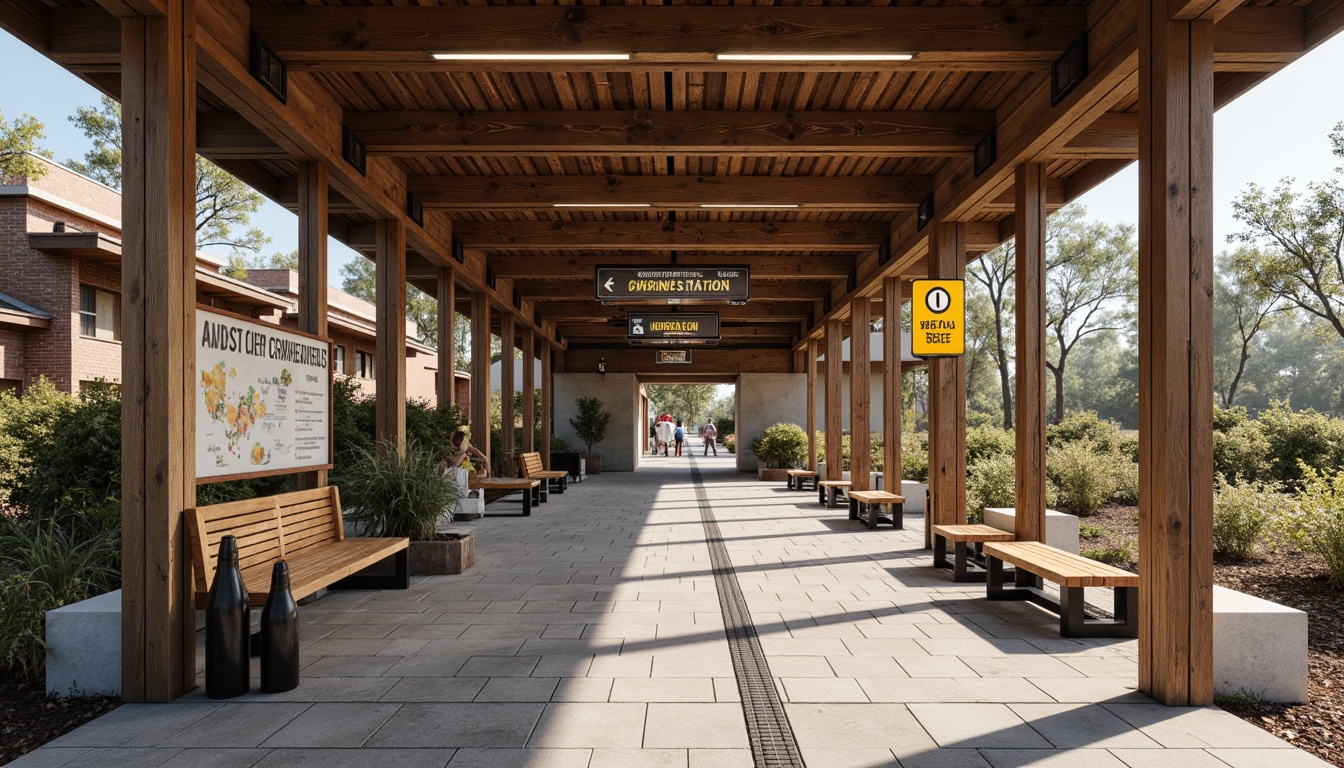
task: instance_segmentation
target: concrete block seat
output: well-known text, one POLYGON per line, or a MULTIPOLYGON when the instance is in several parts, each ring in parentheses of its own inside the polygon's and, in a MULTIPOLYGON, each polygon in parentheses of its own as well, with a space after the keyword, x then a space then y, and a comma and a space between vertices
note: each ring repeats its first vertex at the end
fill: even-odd
MULTIPOLYGON (((1078 516, 1047 509, 1045 520, 1045 533, 1044 542, 1051 547, 1075 554, 1079 554, 1079 521, 1078 516)), ((1016 508, 1006 507, 987 507, 984 511, 984 524, 1011 533, 1016 533, 1016 508)))
POLYGON ((119 695, 121 691, 121 589, 48 611, 45 616, 46 664, 46 686, 48 695, 56 697, 91 695, 119 695))
POLYGON ((786 487, 790 490, 817 490, 816 486, 818 479, 818 473, 812 470, 798 469, 789 469, 787 473, 786 487))
POLYGON ((1060 634, 1065 637, 1111 637, 1134 638, 1138 636, 1138 575, 1036 542, 985 542, 983 549, 987 564, 987 600, 1029 600, 1057 612, 1060 617, 1060 634), (1114 591, 1114 618, 1091 618, 1085 614, 1084 591, 1085 587, 1111 587, 1114 591), (1057 601, 1041 589, 1042 578, 1059 585, 1059 597, 1057 601), (1013 587, 1004 586, 1004 562, 1015 566, 1013 587))
POLYGON ((933 565, 938 568, 952 568, 954 582, 984 582, 986 577, 982 552, 983 543, 989 542, 1012 541, 1015 534, 987 525, 934 525, 931 530, 934 544, 933 565), (947 560, 947 545, 950 540, 954 546, 954 561, 950 564, 947 560))
POLYGON ((1281 703, 1300 703, 1308 700, 1308 616, 1305 612, 1233 590, 1215 585, 1213 589, 1213 664, 1215 693, 1229 695, 1246 694, 1281 703))
POLYGON ((852 483, 848 480, 821 480, 817 484, 819 499, 819 503, 830 508, 836 508, 838 505, 838 497, 843 493, 847 493, 852 483))
POLYGON ((868 529, 875 529, 879 522, 888 523, 897 529, 903 529, 903 511, 904 497, 883 491, 849 491, 849 520, 865 520, 868 529), (883 507, 890 509, 888 515, 882 515, 883 507))

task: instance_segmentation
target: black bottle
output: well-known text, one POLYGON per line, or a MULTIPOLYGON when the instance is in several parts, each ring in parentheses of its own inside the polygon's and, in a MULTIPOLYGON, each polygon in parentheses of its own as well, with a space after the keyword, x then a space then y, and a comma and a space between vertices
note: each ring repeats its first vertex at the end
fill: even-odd
POLYGON ((239 555, 236 540, 231 534, 221 538, 215 576, 205 607, 206 629, 206 696, 216 699, 231 698, 247 693, 250 688, 249 597, 239 569, 239 555))
POLYGON ((295 689, 299 684, 299 630, 298 607, 292 596, 287 564, 282 561, 274 565, 269 596, 260 618, 261 650, 261 691, 268 693, 278 693, 295 689))

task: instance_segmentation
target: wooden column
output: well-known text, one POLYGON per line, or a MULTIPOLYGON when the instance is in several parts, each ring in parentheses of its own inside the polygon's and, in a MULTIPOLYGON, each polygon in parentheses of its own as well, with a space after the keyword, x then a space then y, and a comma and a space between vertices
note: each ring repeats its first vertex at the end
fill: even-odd
POLYGON ((870 360, 870 350, 871 298, 857 297, 851 300, 851 385, 850 389, 851 441, 851 468, 852 488, 856 490, 869 490, 871 413, 870 395, 871 369, 870 360))
MULTIPOLYGON (((966 401, 965 379, 966 365, 963 357, 932 358, 929 363, 929 387, 930 411, 929 480, 933 509, 925 519, 933 524, 958 524, 966 521, 966 466, 965 433, 966 401)), ((965 223, 940 223, 931 237, 929 261, 930 277, 934 279, 964 279, 965 252, 965 223)))
POLYGON ((121 30, 123 122, 122 409, 122 700, 126 701, 171 701, 195 686, 195 610, 183 510, 195 506, 195 413, 197 373, 195 369, 195 135, 196 73, 195 2, 169 2, 167 16, 125 18, 121 30))
MULTIPOLYGON (((297 186, 297 210, 299 222, 298 241, 298 330, 322 337, 328 336, 328 170, 323 162, 304 161, 298 163, 297 186)), ((328 474, 326 469, 299 474, 299 489, 318 488, 327 485, 328 474)))
POLYGON ((828 477, 821 479, 830 479, 839 480, 842 476, 842 415, 841 410, 842 390, 843 352, 842 348, 844 324, 842 320, 833 319, 826 321, 825 329, 826 353, 825 410, 825 453, 828 477))
POLYGON ((902 462, 901 446, 903 425, 901 323, 902 292, 900 277, 887 277, 883 283, 884 372, 883 385, 884 484, 888 492, 901 494, 902 462))
POLYGON ((378 441, 390 441, 399 453, 404 452, 405 442, 406 366, 406 316, 405 293, 406 261, 404 224, 398 220, 378 220, 375 224, 376 272, 376 311, 377 339, 375 364, 376 392, 376 434, 378 441))
POLYGON ((489 384, 491 361, 490 305, 488 295, 482 292, 472 294, 471 320, 472 324, 471 342, 472 348, 470 399, 471 444, 488 457, 490 453, 490 393, 489 384))
POLYGON ((544 467, 549 470, 551 465, 550 450, 552 431, 552 349, 549 343, 543 339, 541 346, 540 355, 541 379, 541 443, 538 447, 541 453, 544 467))
POLYGON ((515 443, 515 417, 516 413, 514 405, 515 347, 515 317, 508 311, 502 313, 500 318, 501 356, 501 448, 507 460, 512 462, 515 443))
POLYGON ((1015 284, 1016 304, 1015 321, 1016 431, 1015 475, 1016 539, 1022 541, 1044 541, 1046 501, 1045 273, 1046 255, 1046 176, 1044 166, 1038 163, 1025 163, 1015 169, 1015 284))
POLYGON ((438 404, 442 406, 450 405, 456 402, 455 313, 456 288, 454 271, 449 267, 439 267, 436 280, 438 328, 438 359, 439 377, 436 395, 438 404))
POLYGON ((818 344, 815 338, 808 338, 806 342, 804 368, 806 376, 806 428, 808 444, 808 449, 806 468, 812 471, 816 471, 816 389, 818 344))
POLYGON ((536 419, 535 352, 535 333, 529 325, 523 329, 521 336, 522 360, 522 431, 521 440, 523 452, 535 452, 536 419))
POLYGON ((1212 644, 1212 378, 1213 204, 1212 197, 1213 23, 1205 20, 1172 22, 1169 3, 1160 0, 1139 5, 1140 127, 1139 287, 1140 581, 1139 689, 1167 705, 1208 705, 1213 701, 1212 644))

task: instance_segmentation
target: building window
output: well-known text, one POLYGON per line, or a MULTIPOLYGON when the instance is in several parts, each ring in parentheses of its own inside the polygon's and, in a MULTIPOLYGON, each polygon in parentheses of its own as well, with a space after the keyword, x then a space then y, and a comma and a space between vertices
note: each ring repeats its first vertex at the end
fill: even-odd
POLYGON ((346 369, 345 366, 345 355, 346 351, 344 345, 335 345, 333 352, 333 371, 336 373, 344 374, 346 369))
POLYGON ((362 378, 369 379, 374 379, 374 353, 356 350, 357 362, 357 375, 362 378))
POLYGON ((19 379, 0 379, 0 394, 8 393, 16 397, 22 397, 24 389, 23 386, 23 381, 19 379))
POLYGON ((86 337, 119 342, 121 336, 120 300, 117 294, 85 285, 80 285, 80 335, 86 337))

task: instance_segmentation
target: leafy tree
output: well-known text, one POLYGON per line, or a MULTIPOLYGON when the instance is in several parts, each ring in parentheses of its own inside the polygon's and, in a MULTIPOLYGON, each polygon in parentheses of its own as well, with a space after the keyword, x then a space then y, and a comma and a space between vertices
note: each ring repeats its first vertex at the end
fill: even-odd
POLYGON ((37 179, 46 173, 46 166, 32 157, 30 153, 50 157, 50 152, 40 148, 38 143, 45 138, 44 126, 37 118, 24 114, 7 123, 0 110, 0 182, 10 179, 23 177, 37 179))
POLYGON ((679 418, 688 425, 701 423, 708 414, 710 405, 713 400, 715 389, 714 385, 652 385, 647 388, 648 395, 656 411, 670 414, 675 418, 679 418))
POLYGON ((998 370, 1002 401, 1004 429, 1012 429, 1014 416, 1011 364, 1013 353, 1013 334, 1004 332, 1011 327, 1005 317, 1014 310, 1013 283, 1015 272, 1015 244, 1010 241, 984 255, 967 267, 966 274, 982 286, 993 313, 993 338, 988 350, 998 370))
POLYGON ((1255 337, 1270 325, 1271 315, 1278 308, 1279 296, 1260 285, 1252 275, 1249 265, 1262 258, 1254 249, 1242 248, 1233 254, 1221 253, 1215 277, 1214 365, 1215 381, 1223 408, 1232 406, 1250 358, 1255 337))
POLYGON ((229 257, 225 265, 220 268, 221 274, 240 280, 247 280, 249 269, 284 269, 297 270, 299 266, 298 250, 296 249, 286 253, 277 251, 267 257, 260 256, 246 257, 240 254, 235 254, 229 257))
MULTIPOLYGON (((258 228, 246 229, 263 201, 262 196, 228 173, 204 158, 196 156, 196 247, 227 246, 237 251, 259 252, 270 240, 258 228)), ((121 107, 114 99, 104 96, 99 107, 80 107, 70 119, 93 143, 93 149, 86 153, 83 160, 69 160, 66 164, 73 169, 107 185, 119 189, 121 185, 122 152, 121 107)))
MULTIPOLYGON (((438 348, 438 311, 437 300, 408 284, 406 288, 406 317, 415 323, 419 342, 438 348)), ((376 303, 376 264, 367 258, 357 258, 341 266, 342 287, 345 292, 371 303, 376 303)), ((467 330, 465 322, 457 321, 455 325, 455 344, 467 330)), ((462 347, 457 346, 459 360, 462 347)), ((467 370, 459 364, 459 370, 467 370)), ((463 344, 469 349, 470 344, 463 344)))

